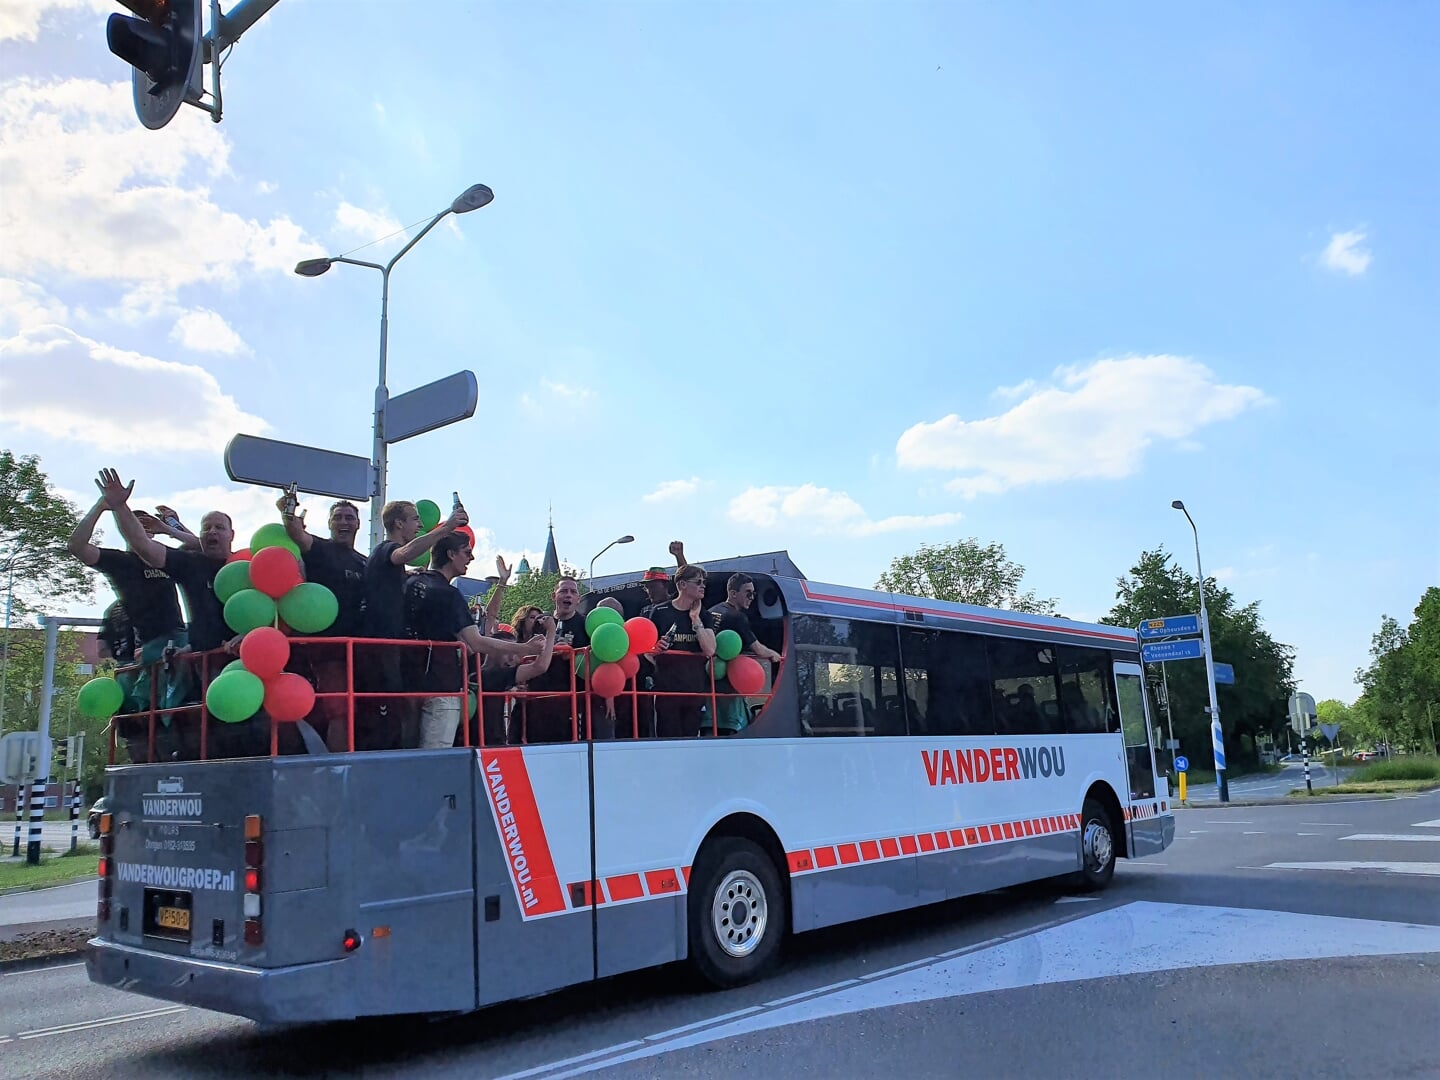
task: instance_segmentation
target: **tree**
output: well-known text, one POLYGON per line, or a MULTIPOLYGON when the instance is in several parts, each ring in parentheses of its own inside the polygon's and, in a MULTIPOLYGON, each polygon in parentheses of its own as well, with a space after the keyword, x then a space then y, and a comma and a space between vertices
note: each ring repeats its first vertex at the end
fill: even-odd
POLYGON ((79 519, 75 506, 52 492, 36 455, 17 456, 9 450, 0 450, 0 591, 8 588, 13 573, 13 615, 25 616, 35 611, 38 599, 43 596, 46 608, 60 613, 66 600, 87 601, 93 596, 91 578, 83 565, 66 552, 66 544, 79 519))
POLYGON ((1040 614, 1055 614, 1057 600, 1036 597, 1034 590, 1018 591, 1026 569, 1007 558, 1004 547, 996 541, 983 545, 972 537, 943 545, 922 545, 915 553, 896 557, 875 584, 875 588, 906 595, 1040 614))
MULTIPOLYGON (((582 572, 563 564, 560 573, 546 575, 536 571, 516 576, 515 580, 507 589, 500 606, 498 617, 500 622, 510 623, 521 606, 531 605, 539 607, 547 613, 552 610, 554 589, 563 576, 576 577, 582 593, 588 591, 582 572)), ((484 598, 479 603, 484 604, 484 598)))
POLYGON ((1365 693, 1355 707, 1362 715, 1366 735, 1376 741, 1390 742, 1414 750, 1429 744, 1434 749, 1434 724, 1440 721, 1440 587, 1430 587, 1423 594, 1408 628, 1389 615, 1382 616, 1380 630, 1371 638, 1371 664, 1355 673, 1365 693))
MULTIPOLYGON (((1294 687, 1292 672, 1294 649, 1274 641, 1263 628, 1257 602, 1238 608, 1231 592, 1207 577, 1205 591, 1214 659, 1234 666, 1235 684, 1217 686, 1217 699, 1227 740, 1233 740, 1232 759, 1242 747, 1238 736, 1249 735, 1253 754, 1256 735, 1281 733, 1286 723, 1286 700, 1294 687)), ((1143 553, 1128 575, 1117 580, 1117 602, 1104 621, 1132 630, 1143 620, 1193 612, 1199 607, 1197 582, 1162 547, 1143 553)), ((1165 674, 1169 687, 1171 716, 1176 735, 1194 760, 1211 761, 1209 691, 1203 661, 1183 661, 1168 664, 1165 674)), ((1158 669, 1152 664, 1152 679, 1159 679, 1158 669)))

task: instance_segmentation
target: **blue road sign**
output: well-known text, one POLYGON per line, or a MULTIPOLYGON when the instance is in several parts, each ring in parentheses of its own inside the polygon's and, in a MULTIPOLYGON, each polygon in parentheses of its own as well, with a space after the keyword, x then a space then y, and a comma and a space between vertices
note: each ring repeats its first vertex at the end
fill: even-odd
POLYGON ((1227 663, 1215 662, 1214 667, 1215 680, 1217 684, 1222 684, 1233 685, 1235 682, 1235 678, 1233 666, 1227 663))
POLYGON ((1174 759, 1174 767, 1179 772, 1184 772, 1188 770, 1188 760, 1185 756, 1177 755, 1174 759))
POLYGON ((1146 620, 1139 624, 1138 631, 1141 638, 1161 638, 1200 633, 1198 615, 1185 615, 1146 620))
POLYGON ((1142 657, 1145 663, 1165 662, 1199 658, 1203 655, 1203 641, 1199 637, 1185 640, 1150 643, 1142 645, 1142 657))

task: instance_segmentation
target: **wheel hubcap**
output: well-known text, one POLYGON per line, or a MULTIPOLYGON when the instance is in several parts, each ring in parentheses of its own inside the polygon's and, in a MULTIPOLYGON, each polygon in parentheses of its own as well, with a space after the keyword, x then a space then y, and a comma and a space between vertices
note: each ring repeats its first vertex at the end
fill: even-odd
POLYGON ((768 907, 763 888, 757 878, 747 871, 735 870, 726 875, 717 888, 712 906, 712 923, 716 939, 725 953, 733 957, 745 957, 756 949, 763 938, 767 926, 768 907))
POLYGON ((1099 822, 1093 820, 1087 823, 1084 834, 1084 844, 1086 857, 1091 869, 1098 870, 1102 869, 1111 861, 1113 851, 1112 839, 1108 828, 1099 822))

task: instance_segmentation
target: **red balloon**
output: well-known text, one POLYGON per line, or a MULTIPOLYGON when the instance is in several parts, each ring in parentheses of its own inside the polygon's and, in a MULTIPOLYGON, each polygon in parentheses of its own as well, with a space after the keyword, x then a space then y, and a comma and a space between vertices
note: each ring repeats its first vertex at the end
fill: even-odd
POLYGON ((597 666, 589 675, 589 686, 596 694, 606 699, 613 699, 623 691, 626 676, 619 663, 606 663, 597 666))
POLYGON ((288 549, 282 547, 264 548, 251 558, 251 582, 253 587, 277 600, 302 582, 300 564, 288 549))
POLYGON ((726 678, 737 693, 743 695, 753 695, 762 692, 765 680, 765 672, 760 663, 751 657, 741 655, 729 661, 726 670, 726 678))
POLYGON ((655 646, 658 640, 658 630, 655 624, 650 619, 638 616, 627 620, 624 624, 629 640, 628 655, 635 656, 650 652, 655 646))
POLYGON ((454 530, 457 535, 464 536, 473 550, 476 542, 474 533, 469 526, 459 526, 454 530))
POLYGON ((240 647, 240 657, 246 669, 264 681, 269 681, 280 674, 290 658, 290 646, 285 634, 276 628, 267 626, 258 628, 245 635, 240 647))
POLYGON ((628 654, 617 662, 622 669, 627 679, 634 679, 638 673, 640 666, 640 658, 636 655, 628 654))
POLYGON ((302 676, 292 673, 284 673, 266 681, 263 708, 275 722, 292 722, 304 719, 311 711, 315 703, 316 693, 314 687, 302 676))
POLYGON ((251 558, 251 552, 248 547, 232 553, 227 560, 227 563, 239 561, 249 561, 251 558))

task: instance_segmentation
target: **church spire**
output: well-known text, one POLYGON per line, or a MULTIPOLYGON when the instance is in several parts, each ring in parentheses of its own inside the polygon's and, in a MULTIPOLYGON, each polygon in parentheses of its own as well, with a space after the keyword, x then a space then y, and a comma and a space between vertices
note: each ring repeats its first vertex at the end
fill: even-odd
POLYGON ((541 575, 557 574, 561 571, 555 541, 553 527, 553 502, 550 507, 548 533, 547 541, 541 567, 541 575))

